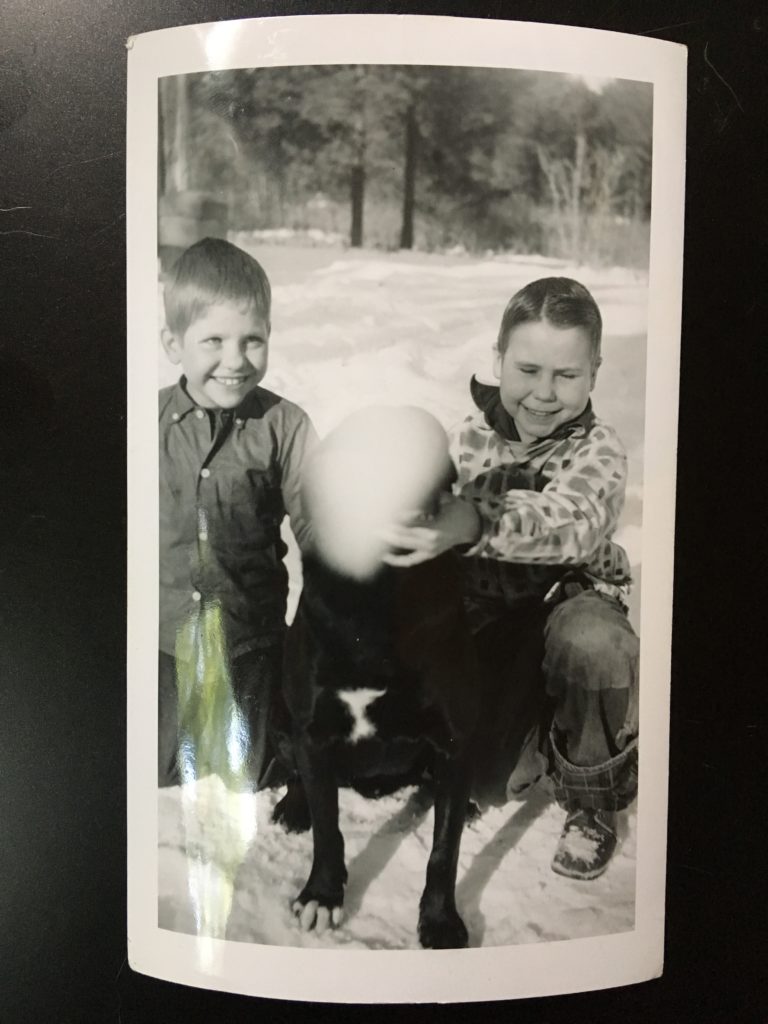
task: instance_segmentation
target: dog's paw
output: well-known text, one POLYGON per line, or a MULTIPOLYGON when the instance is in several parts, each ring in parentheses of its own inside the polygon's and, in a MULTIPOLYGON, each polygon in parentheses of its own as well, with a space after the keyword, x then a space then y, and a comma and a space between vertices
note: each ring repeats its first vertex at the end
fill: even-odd
POLYGON ((312 931, 321 936, 329 927, 333 929, 339 926, 344 920, 344 910, 342 905, 319 899, 304 899, 304 893, 294 901, 292 909, 302 931, 307 932, 312 931))
POLYGON ((422 910, 419 920, 418 932, 421 945, 426 949, 441 949, 464 948, 468 947, 468 931, 463 921, 456 910, 446 910, 439 913, 434 912, 428 913, 422 910))
POLYGON ((288 793, 275 805, 272 815, 272 821, 282 826, 287 833, 300 833, 308 831, 311 827, 311 820, 309 808, 303 790, 292 790, 289 785, 288 793))

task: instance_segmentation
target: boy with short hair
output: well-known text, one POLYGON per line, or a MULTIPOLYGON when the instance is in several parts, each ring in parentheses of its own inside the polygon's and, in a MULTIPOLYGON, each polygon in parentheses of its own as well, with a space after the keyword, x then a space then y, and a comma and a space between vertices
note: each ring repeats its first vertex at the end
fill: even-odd
POLYGON ((633 801, 637 788, 638 640, 627 619, 623 596, 631 579, 627 554, 612 539, 623 506, 627 458, 616 431, 596 418, 589 399, 600 363, 601 313, 591 294, 578 282, 565 278, 547 278, 530 283, 513 296, 504 312, 495 351, 496 387, 472 379, 471 392, 477 408, 452 435, 452 448, 458 474, 456 497, 447 499, 438 517, 429 525, 404 524, 388 533, 389 542, 412 553, 387 556, 390 564, 411 565, 450 547, 464 546, 468 606, 486 676, 507 678, 510 684, 492 699, 478 749, 476 790, 481 800, 492 801, 520 792, 537 774, 527 770, 531 763, 546 761, 536 740, 547 733, 556 797, 568 814, 552 863, 554 871, 575 878, 595 878, 605 870, 616 847, 616 812, 633 801))
POLYGON ((316 437, 309 418, 298 406, 259 386, 267 370, 272 289, 258 261, 225 240, 206 238, 185 250, 168 275, 164 295, 166 322, 161 341, 170 360, 183 369, 179 382, 159 392, 160 519, 159 785, 172 785, 214 770, 231 785, 263 785, 268 764, 267 723, 272 694, 280 681, 288 583, 280 526, 287 511, 299 547, 306 547, 309 531, 300 513, 299 484, 305 454, 316 437))

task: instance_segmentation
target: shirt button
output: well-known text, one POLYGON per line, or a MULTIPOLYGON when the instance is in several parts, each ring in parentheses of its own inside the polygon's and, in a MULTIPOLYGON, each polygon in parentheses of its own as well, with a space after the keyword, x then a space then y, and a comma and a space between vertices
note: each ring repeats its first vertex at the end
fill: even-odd
POLYGON ((172 414, 172 420, 177 421, 180 419, 180 415, 177 411, 172 414))
POLYGON ((203 468, 200 474, 202 478, 206 479, 210 477, 210 470, 207 468, 203 468))
POLYGON ((193 591, 192 596, 193 601, 198 602, 201 600, 201 593, 198 591, 193 591))
POLYGON ((235 420, 235 424, 238 426, 242 426, 244 422, 242 418, 237 417, 235 420))
POLYGON ((199 409, 195 411, 195 415, 198 419, 202 419, 203 418, 205 414, 203 410, 199 409))
POLYGON ((207 532, 200 532, 199 535, 199 540, 203 542, 207 541, 208 540, 208 536, 207 532))

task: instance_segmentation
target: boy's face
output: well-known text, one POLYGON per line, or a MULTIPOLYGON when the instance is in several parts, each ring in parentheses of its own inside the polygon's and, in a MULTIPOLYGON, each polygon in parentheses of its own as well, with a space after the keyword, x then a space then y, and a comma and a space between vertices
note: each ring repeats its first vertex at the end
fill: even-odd
POLYGON ((511 330, 503 357, 496 350, 494 371, 500 382, 500 395, 503 406, 514 419, 521 440, 527 443, 550 436, 557 428, 578 416, 585 408, 594 384, 598 365, 592 362, 590 339, 586 331, 580 327, 558 328, 545 320, 520 324, 511 330))
POLYGON ((186 379, 187 392, 194 401, 206 408, 230 409, 239 405, 248 392, 262 380, 267 370, 269 325, 251 304, 227 300, 210 305, 199 318, 192 322, 182 335, 174 335, 166 329, 163 333, 163 345, 171 361, 181 366, 186 379))

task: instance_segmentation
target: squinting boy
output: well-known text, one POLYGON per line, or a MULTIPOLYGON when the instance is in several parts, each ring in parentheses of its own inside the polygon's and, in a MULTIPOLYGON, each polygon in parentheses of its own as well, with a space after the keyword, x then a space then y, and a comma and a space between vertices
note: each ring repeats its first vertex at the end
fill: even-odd
POLYGON ((594 879, 606 869, 617 843, 616 813, 635 799, 637 783, 638 679, 638 640, 627 619, 623 596, 631 579, 627 553, 612 540, 623 505, 626 479, 626 454, 614 429, 596 418, 589 400, 600 364, 601 314, 591 294, 578 282, 565 278, 546 278, 529 284, 512 297, 503 315, 495 352, 496 387, 471 381, 475 409, 452 435, 452 449, 458 475, 455 497, 446 500, 438 517, 427 525, 406 522, 387 531, 388 542, 411 553, 387 556, 392 565, 410 565, 456 546, 464 551, 468 605, 486 678, 508 679, 500 700, 486 707, 486 722, 479 736, 475 790, 481 801, 498 801, 521 792, 548 763, 566 820, 552 863, 553 870, 573 878, 594 879))

